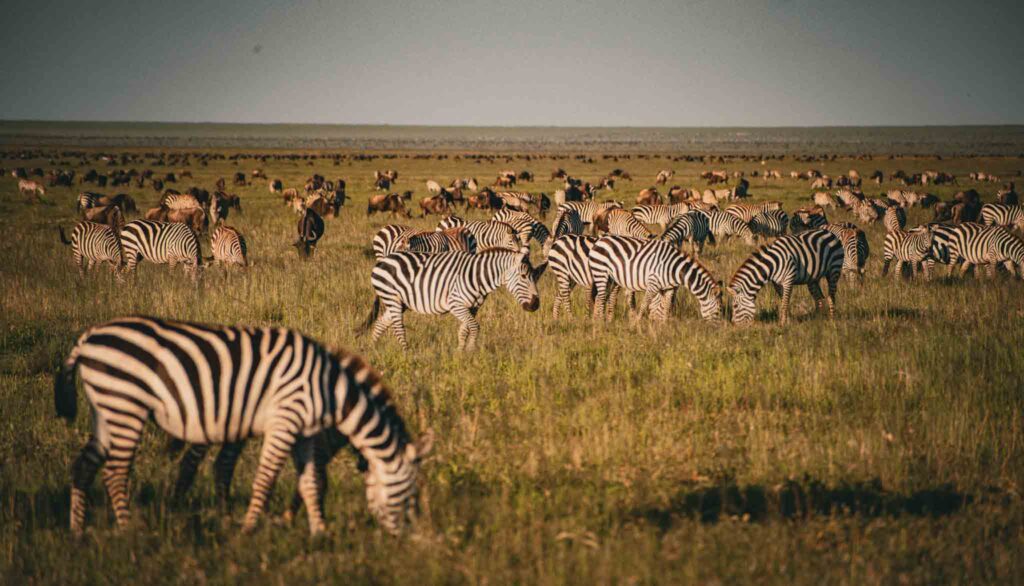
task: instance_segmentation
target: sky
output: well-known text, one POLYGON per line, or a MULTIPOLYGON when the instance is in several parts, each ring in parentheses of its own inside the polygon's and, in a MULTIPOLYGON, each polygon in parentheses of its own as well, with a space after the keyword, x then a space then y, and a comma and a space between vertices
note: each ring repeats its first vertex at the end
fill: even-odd
POLYGON ((539 0, 278 2, 42 0, 6 0, 0 42, 0 119, 203 122, 541 126, 784 126, 1024 124, 1024 3, 1019 0, 968 1, 927 0, 720 0, 549 2, 539 0))

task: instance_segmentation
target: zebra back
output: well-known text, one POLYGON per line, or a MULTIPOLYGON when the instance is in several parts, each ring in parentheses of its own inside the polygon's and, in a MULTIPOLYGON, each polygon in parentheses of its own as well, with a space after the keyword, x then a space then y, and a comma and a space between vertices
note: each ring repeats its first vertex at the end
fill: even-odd
POLYGON ((202 266, 201 249, 196 235, 190 227, 184 224, 160 222, 147 220, 136 220, 126 224, 120 235, 125 259, 125 268, 127 272, 133 271, 140 258, 157 264, 182 263, 192 268, 193 272, 202 266))

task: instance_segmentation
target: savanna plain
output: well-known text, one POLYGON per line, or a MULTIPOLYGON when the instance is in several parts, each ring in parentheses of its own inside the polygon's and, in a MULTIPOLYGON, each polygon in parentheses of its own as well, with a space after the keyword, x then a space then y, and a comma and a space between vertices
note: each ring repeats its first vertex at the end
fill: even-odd
MULTIPOLYGON (((296 160, 213 159, 204 167, 193 156, 178 190, 193 185, 210 189, 223 176, 242 202, 226 221, 247 237, 251 268, 208 267, 196 286, 178 269, 142 264, 136 277, 119 284, 102 266, 80 279, 57 230, 75 225, 78 188, 49 188, 40 202, 28 203, 8 171, 15 166, 110 170, 118 168, 92 159, 85 167, 59 147, 47 146, 53 157, 0 162, 9 173, 0 179, 0 577, 3 583, 463 583, 1021 583, 1024 579, 1024 392, 1024 283, 1009 276, 897 280, 881 277, 882 225, 865 226, 872 250, 863 284, 840 283, 836 319, 815 312, 805 287, 795 289, 791 324, 779 327, 775 292, 762 292, 754 326, 701 322, 694 299, 683 289, 667 324, 632 326, 621 306, 614 322, 595 328, 586 312, 585 294, 577 288, 568 317, 551 318, 554 283, 549 273, 540 280, 541 310, 526 314, 503 288, 482 305, 477 352, 458 353, 455 318, 406 314, 410 351, 386 337, 374 344, 354 332, 372 307, 370 239, 390 218, 365 214, 375 169, 398 169, 397 190, 427 196, 423 181, 473 177, 489 185, 501 169, 532 170, 538 180, 519 187, 551 195, 562 183, 547 180, 555 166, 592 183, 618 166, 634 176, 598 197, 632 203, 662 168, 677 171, 670 184, 704 189, 703 170, 783 170, 784 180, 750 178, 753 200, 778 199, 788 212, 810 203, 811 187, 787 173, 814 167, 828 174, 939 170, 956 174, 961 185, 922 188, 945 199, 970 186, 991 202, 999 183, 971 183, 967 173, 984 170, 1010 179, 1024 164, 1015 158, 849 158, 809 163, 796 160, 671 161, 672 152, 605 159, 600 152, 554 160, 547 154, 485 160, 405 150, 377 160, 326 159, 335 152, 302 151, 296 160), (209 461, 185 504, 170 499, 177 469, 161 432, 150 426, 133 473, 132 527, 117 531, 100 481, 93 486, 87 533, 77 540, 68 531, 70 465, 89 435, 89 416, 68 425, 54 416, 52 374, 84 328, 124 314, 144 314, 209 323, 287 326, 362 355, 382 373, 414 435, 432 427, 437 442, 421 476, 423 513, 415 530, 398 539, 381 532, 367 511, 361 478, 351 455, 341 454, 331 465, 327 535, 312 540, 302 519, 289 524, 281 516, 294 489, 295 472, 288 466, 279 479, 268 517, 254 535, 242 535, 238 527, 250 490, 258 441, 249 443, 239 467, 228 514, 217 509, 209 461), (312 260, 303 262, 293 247, 297 217, 261 180, 232 188, 231 175, 256 168, 298 189, 312 173, 347 180, 349 200, 338 218, 326 219, 326 232, 312 260)), ((717 279, 727 280, 752 249, 737 240, 706 248, 702 259, 717 279)), ((159 193, 132 185, 101 192, 131 194, 143 210, 157 204, 159 193)), ((909 225, 930 221, 932 211, 912 208, 909 225)), ((437 216, 398 221, 426 229, 436 226, 437 216)), ((869 197, 898 186, 864 182, 869 197)), ((858 222, 846 212, 829 210, 830 220, 858 222)))

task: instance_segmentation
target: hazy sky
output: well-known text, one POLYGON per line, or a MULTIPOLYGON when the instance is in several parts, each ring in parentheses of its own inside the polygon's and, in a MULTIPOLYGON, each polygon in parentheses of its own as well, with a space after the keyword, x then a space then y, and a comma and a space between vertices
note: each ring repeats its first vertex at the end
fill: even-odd
POLYGON ((7 0, 1 17, 5 31, 0 37, 0 119, 106 120, 504 125, 696 126, 985 124, 1024 123, 1024 1, 848 0, 548 2, 532 0, 314 2, 216 1, 191 2, 7 0))

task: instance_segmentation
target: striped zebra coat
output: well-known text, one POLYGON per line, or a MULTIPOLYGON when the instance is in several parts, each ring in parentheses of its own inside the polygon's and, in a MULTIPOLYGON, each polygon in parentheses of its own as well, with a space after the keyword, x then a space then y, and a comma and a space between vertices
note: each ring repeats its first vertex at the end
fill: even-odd
POLYGON ((221 223, 211 235, 211 242, 212 256, 209 260, 230 265, 232 264, 247 267, 247 246, 244 238, 235 228, 221 223))
POLYGON ((63 244, 72 246, 74 264, 78 267, 80 276, 84 276, 87 269, 92 269, 95 264, 105 262, 110 263, 112 272, 118 274, 124 263, 121 241, 109 226, 92 222, 84 221, 77 223, 72 232, 70 241, 66 238, 63 228, 59 227, 60 238, 63 244))
POLYGON ((393 224, 385 226, 376 232, 372 241, 373 254, 378 261, 385 256, 404 249, 407 245, 408 236, 417 232, 417 230, 408 226, 393 224))
POLYGON ((997 204, 987 203, 982 205, 980 213, 980 220, 982 224, 993 226, 999 226, 1007 228, 1016 228, 1020 230, 1024 230, 1024 207, 1017 205, 997 204))
POLYGON ((521 241, 515 228, 505 222, 489 221, 467 221, 458 216, 452 215, 444 217, 435 230, 442 231, 457 227, 465 227, 476 239, 477 248, 481 250, 485 249, 498 248, 515 251, 528 250, 528 245, 524 247, 525 241, 521 241))
POLYGON ((553 306, 553 317, 557 320, 562 309, 568 310, 572 291, 576 285, 584 286, 589 289, 588 302, 588 310, 592 312, 594 300, 593 279, 590 267, 589 255, 598 238, 572 234, 567 234, 554 239, 547 256, 548 267, 556 279, 556 294, 553 306))
POLYGON ((408 349, 403 319, 406 308, 421 314, 438 315, 450 313, 460 322, 459 337, 459 349, 472 350, 480 328, 475 314, 489 294, 504 285, 525 311, 536 311, 540 305, 536 282, 546 268, 546 263, 532 269, 525 254, 504 250, 485 250, 476 255, 458 252, 430 255, 408 252, 394 253, 378 261, 371 274, 371 282, 376 294, 373 309, 361 329, 364 331, 372 326, 372 340, 376 341, 384 333, 392 331, 404 349, 408 349))
POLYGON ((766 284, 771 283, 781 298, 779 316, 780 326, 788 322, 788 310, 793 286, 803 284, 807 286, 819 309, 825 300, 818 282, 824 277, 828 284, 828 304, 830 316, 834 316, 835 297, 844 261, 843 247, 838 238, 829 231, 818 229, 782 237, 753 253, 739 268, 733 276, 727 290, 732 297, 733 322, 738 324, 754 321, 756 295, 766 284))
POLYGON ((708 217, 710 231, 715 237, 716 241, 723 241, 728 237, 737 236, 742 237, 745 243, 752 246, 756 244, 754 233, 746 222, 734 215, 723 212, 711 211, 713 212, 704 212, 708 217))
POLYGON ((558 226, 562 216, 571 210, 576 212, 583 224, 590 224, 592 232, 594 231, 593 223, 595 215, 601 212, 616 209, 622 209, 622 205, 616 201, 600 203, 592 200, 587 201, 577 201, 564 203, 559 205, 557 211, 554 226, 556 227, 555 231, 556 237, 558 234, 558 226))
POLYGON ((617 236, 625 236, 637 238, 652 238, 653 234, 646 228, 646 226, 634 217, 631 212, 619 209, 612 209, 595 217, 594 227, 597 231, 604 232, 610 235, 617 236))
POLYGON ((777 238, 785 235, 789 222, 789 217, 782 209, 773 209, 757 213, 749 222, 749 227, 756 237, 763 238, 777 238))
POLYGON ((1002 264, 1012 275, 1024 277, 1024 241, 1007 230, 996 226, 986 226, 974 223, 964 223, 954 226, 953 241, 949 244, 950 264, 962 263, 960 272, 963 277, 974 266, 984 265, 990 278, 995 277, 997 265, 1002 264))
POLYGON ((698 211, 691 211, 671 219, 665 230, 659 237, 660 240, 669 242, 677 247, 681 247, 684 241, 689 242, 693 255, 698 256, 703 250, 705 241, 709 240, 714 244, 714 239, 711 233, 708 215, 698 211))
POLYGON ((864 268, 869 257, 870 250, 866 234, 854 224, 848 223, 830 223, 822 227, 837 237, 842 245, 844 253, 843 273, 847 276, 848 280, 861 282, 863 278, 865 270, 864 268))
POLYGON ((570 207, 565 209, 560 209, 555 221, 552 232, 554 238, 558 238, 564 235, 582 235, 586 226, 578 210, 570 207))
POLYGON ((144 317, 125 317, 92 327, 80 336, 54 380, 56 414, 73 421, 77 413, 75 374, 77 370, 93 414, 93 433, 72 467, 70 528, 78 535, 84 528, 87 491, 100 467, 119 528, 129 523, 128 475, 148 419, 176 439, 202 445, 236 442, 259 436, 264 437, 243 530, 251 531, 258 523, 278 473, 290 456, 299 472, 299 490, 306 505, 311 533, 320 533, 324 528, 311 438, 327 428, 336 428, 368 462, 366 485, 369 508, 386 530, 396 534, 415 513, 419 460, 430 450, 430 433, 422 443, 412 442, 379 376, 357 356, 340 351, 333 352, 296 331, 282 328, 250 328, 201 325, 144 317))
POLYGON ((414 252, 434 254, 459 251, 471 254, 477 254, 477 242, 475 237, 469 229, 463 226, 459 226, 441 231, 426 231, 413 233, 407 236, 407 249, 414 252))
POLYGON ((173 210, 182 210, 203 207, 200 201, 192 194, 187 193, 185 194, 167 194, 162 197, 159 203, 159 207, 164 207, 173 210))
POLYGON ((903 207, 894 206, 886 209, 883 218, 883 224, 887 232, 890 232, 898 230, 904 230, 906 225, 906 213, 903 207))
POLYGON ((643 205, 635 207, 630 210, 636 219, 646 225, 657 225, 664 229, 669 223, 673 219, 690 211, 691 207, 688 203, 682 202, 671 204, 661 204, 643 205))
POLYGON ((759 214, 782 209, 780 202, 774 201, 766 201, 754 203, 738 203, 730 205, 723 212, 733 215, 748 224, 759 214))
POLYGON ((904 264, 909 263, 912 275, 917 275, 917 265, 921 265, 926 280, 930 280, 930 268, 932 263, 927 262, 930 258, 933 245, 933 239, 931 231, 926 227, 921 227, 908 231, 897 229, 889 230, 886 235, 884 243, 882 276, 887 275, 891 263, 895 260, 894 277, 898 279, 902 276, 904 264))
POLYGON ((697 298, 702 319, 715 321, 720 317, 721 305, 719 286, 708 271, 696 260, 682 253, 668 242, 627 237, 609 236, 599 240, 593 245, 589 257, 595 292, 593 315, 595 320, 610 320, 614 312, 613 295, 617 287, 632 291, 645 291, 645 299, 634 316, 638 321, 648 310, 652 320, 665 322, 676 290, 683 285, 697 298))
POLYGON ((790 220, 790 230, 793 235, 808 230, 822 228, 829 223, 823 208, 818 207, 812 208, 801 208, 795 211, 790 220))
POLYGON ((181 263, 194 280, 202 266, 201 248, 196 234, 187 225, 146 220, 136 220, 126 224, 120 235, 125 263, 125 272, 131 274, 142 259, 156 264, 168 264, 173 268, 176 264, 181 263))
POLYGON ((527 252, 530 239, 536 240, 540 246, 544 249, 551 234, 545 225, 525 211, 518 211, 508 208, 504 208, 494 214, 491 221, 505 223, 512 227, 517 233, 519 239, 527 252))

